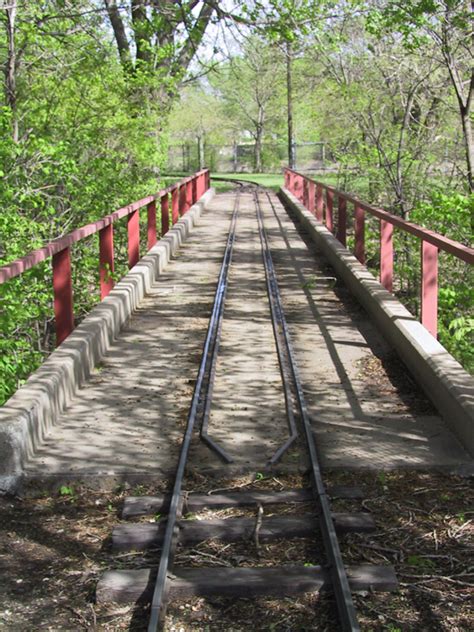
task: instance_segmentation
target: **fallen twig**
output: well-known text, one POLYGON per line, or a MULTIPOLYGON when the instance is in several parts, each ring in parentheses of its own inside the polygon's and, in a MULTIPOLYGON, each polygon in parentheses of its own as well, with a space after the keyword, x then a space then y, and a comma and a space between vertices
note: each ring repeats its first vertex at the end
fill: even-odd
POLYGON ((258 507, 256 524, 254 532, 254 538, 255 546, 257 551, 257 555, 260 556, 259 533, 262 525, 263 519, 263 506, 259 502, 258 507))

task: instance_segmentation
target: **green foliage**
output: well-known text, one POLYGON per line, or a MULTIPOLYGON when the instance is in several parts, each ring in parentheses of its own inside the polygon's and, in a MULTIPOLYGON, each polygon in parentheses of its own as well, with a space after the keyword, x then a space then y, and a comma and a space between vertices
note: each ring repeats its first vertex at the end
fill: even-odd
MULTIPOLYGON (((469 372, 474 373, 474 288, 472 267, 451 255, 440 254, 440 280, 438 314, 439 340, 469 372)), ((431 200, 418 204, 412 212, 410 217, 413 221, 463 243, 470 245, 472 216, 474 218, 474 195, 467 196, 457 193, 449 193, 436 191, 431 195, 431 200)))
POLYGON ((407 561, 409 565, 424 571, 432 570, 436 568, 436 564, 430 559, 416 554, 408 556, 407 561))
POLYGON ((75 492, 73 487, 71 486, 64 485, 60 487, 59 491, 59 495, 62 496, 67 496, 71 497, 74 496, 75 492))
MULTIPOLYGON (((22 43, 22 57, 18 60, 16 111, 0 100, 0 172, 3 178, 0 193, 0 265, 14 260, 72 229, 93 221, 127 203, 159 189, 159 172, 165 156, 166 136, 157 132, 163 125, 163 116, 151 95, 155 80, 138 71, 133 77, 126 77, 99 16, 94 12, 71 18, 63 17, 59 7, 54 19, 44 20, 42 3, 33 2, 21 6, 18 12, 16 40, 22 43), (14 117, 18 121, 19 141, 14 143, 12 131, 14 117)), ((55 346, 53 322, 50 260, 0 286, 0 406, 19 387, 55 346)), ((72 247, 75 317, 79 321, 99 299, 98 276, 98 237, 92 237, 72 247)), ((118 257, 114 278, 119 278, 126 269, 126 220, 114 231, 118 257)), ((0 32, 1 50, 6 50, 6 34, 3 28, 0 32)))

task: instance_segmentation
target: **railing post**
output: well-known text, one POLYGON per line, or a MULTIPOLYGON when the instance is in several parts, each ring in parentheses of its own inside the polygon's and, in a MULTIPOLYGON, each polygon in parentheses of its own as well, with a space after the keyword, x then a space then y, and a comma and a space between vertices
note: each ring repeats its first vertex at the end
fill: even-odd
POLYGON ((198 200, 197 183, 198 179, 197 176, 194 176, 192 180, 192 205, 194 205, 197 201, 198 200))
POLYGON ((421 242, 421 321, 425 328, 435 337, 437 337, 437 322, 438 300, 438 248, 423 239, 421 242))
POLYGON ((208 169, 205 174, 205 190, 207 191, 210 187, 210 172, 208 169))
POLYGON ((393 225, 385 220, 380 220, 380 282, 389 292, 393 292, 393 225))
POLYGON ((192 180, 190 180, 186 183, 185 187, 186 199, 185 208, 185 212, 186 212, 190 209, 193 204, 193 185, 192 180))
POLYGON ((100 296, 102 301, 110 292, 114 286, 113 274, 114 272, 114 256, 113 233, 113 225, 112 223, 99 231, 99 264, 100 286, 100 296))
POLYGON ((304 186, 305 180, 303 176, 299 176, 298 180, 299 184, 299 193, 298 198, 300 202, 304 205, 304 186))
POLYGON ((74 329, 73 299, 71 265, 70 249, 69 247, 52 256, 54 305, 56 336, 56 345, 59 346, 74 329))
POLYGON ((333 201, 334 195, 332 190, 326 188, 326 226, 329 231, 333 233, 333 201))
POLYGON ((347 208, 347 201, 345 197, 338 195, 338 217, 337 238, 342 245, 346 246, 347 208))
POLYGON ((187 197, 186 192, 187 188, 186 184, 182 184, 179 188, 179 203, 178 207, 180 217, 181 215, 182 217, 186 210, 186 203, 187 197))
POLYGON ((324 212, 324 208, 323 187, 319 183, 316 187, 316 218, 321 222, 323 222, 324 212))
POLYGON ((128 215, 127 225, 128 231, 128 263, 130 269, 138 262, 140 254, 139 216, 139 211, 137 209, 128 215))
POLYGON ((310 212, 314 215, 315 211, 315 183, 309 180, 308 181, 308 202, 307 207, 310 212))
POLYGON ((149 251, 157 242, 156 217, 156 201, 151 201, 147 206, 147 246, 149 251))
POLYGON ((303 206, 308 209, 309 197, 308 181, 305 177, 302 181, 303 187, 302 194, 302 198, 303 206))
POLYGON ((172 189, 171 194, 172 221, 172 225, 176 224, 179 218, 179 190, 178 186, 174 186, 176 187, 172 189))
POLYGON ((361 264, 365 264, 365 214, 363 209, 359 204, 355 203, 354 208, 354 223, 355 245, 355 255, 361 264))
POLYGON ((164 236, 168 232, 169 228, 169 194, 167 193, 160 198, 161 213, 161 235, 164 236))

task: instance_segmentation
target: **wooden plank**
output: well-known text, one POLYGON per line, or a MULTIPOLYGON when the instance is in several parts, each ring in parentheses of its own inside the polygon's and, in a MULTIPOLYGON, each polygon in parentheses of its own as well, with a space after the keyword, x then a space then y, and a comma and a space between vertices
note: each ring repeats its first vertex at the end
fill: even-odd
MULTIPOLYGON (((311 502, 314 498, 312 490, 308 489, 295 489, 280 491, 233 491, 217 494, 191 493, 186 497, 184 507, 185 513, 194 513, 205 508, 239 507, 257 505, 311 502)), ((170 494, 161 494, 153 496, 126 497, 122 512, 122 518, 129 518, 144 515, 151 515, 157 513, 164 513, 168 512, 170 494)), ((333 498, 356 499, 364 498, 362 492, 358 487, 336 486, 328 490, 328 495, 333 498)))
MULTIPOLYGON (((238 517, 234 518, 203 520, 183 520, 178 522, 180 543, 184 545, 192 545, 206 540, 215 539, 231 542, 252 538, 256 523, 256 518, 238 517)), ((146 523, 124 524, 117 525, 113 530, 112 537, 112 549, 121 551, 132 550, 142 550, 159 546, 163 539, 166 522, 161 523, 146 523)), ((264 517, 259 533, 259 539, 263 541, 281 538, 313 537, 318 524, 318 518, 314 513, 294 516, 278 516, 264 517)), ((336 529, 339 533, 356 532, 366 532, 375 530, 375 524, 371 515, 367 513, 332 513, 336 529)))
MULTIPOLYGON (((250 568, 176 568, 169 582, 170 598, 179 599, 195 596, 254 597, 266 595, 279 596, 287 596, 330 589, 330 575, 319 566, 310 567, 298 566, 284 566, 282 567, 250 568)), ((96 591, 97 603, 113 602, 128 603, 133 602, 148 603, 151 597, 156 573, 155 569, 107 571, 99 580, 96 591)), ((393 566, 378 566, 366 564, 347 568, 350 587, 354 592, 371 590, 385 592, 396 590, 399 586, 393 566)))

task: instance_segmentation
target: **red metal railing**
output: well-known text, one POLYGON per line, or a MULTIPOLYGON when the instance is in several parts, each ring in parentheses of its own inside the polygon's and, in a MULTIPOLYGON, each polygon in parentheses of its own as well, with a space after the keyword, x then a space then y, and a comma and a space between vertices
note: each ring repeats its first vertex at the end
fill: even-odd
POLYGON ((156 204, 159 199, 161 214, 161 236, 165 235, 170 226, 169 209, 169 199, 171 195, 172 221, 173 225, 204 193, 210 186, 210 172, 205 169, 151 196, 146 197, 116 211, 95 222, 75 230, 59 238, 19 259, 0 267, 0 284, 20 275, 46 259, 52 257, 54 308, 57 346, 74 330, 74 314, 71 263, 71 245, 99 232, 99 262, 101 299, 105 298, 113 288, 114 252, 113 223, 127 216, 128 243, 128 264, 131 269, 140 259, 140 233, 139 212, 141 208, 147 207, 147 246, 150 250, 157 242, 156 204))
POLYGON ((474 249, 410 222, 388 212, 365 203, 355 197, 287 168, 284 171, 285 186, 309 211, 333 233, 342 244, 346 247, 347 215, 347 203, 353 204, 354 212, 353 220, 354 230, 354 254, 361 263, 365 263, 365 211, 380 220, 380 282, 389 292, 393 291, 393 262, 394 258, 393 237, 394 226, 421 239, 421 322, 436 338, 437 332, 438 288, 438 249, 447 252, 472 265, 474 261, 474 249), (337 201, 337 228, 334 227, 334 205, 337 201))

